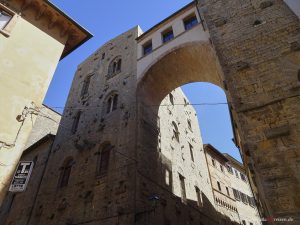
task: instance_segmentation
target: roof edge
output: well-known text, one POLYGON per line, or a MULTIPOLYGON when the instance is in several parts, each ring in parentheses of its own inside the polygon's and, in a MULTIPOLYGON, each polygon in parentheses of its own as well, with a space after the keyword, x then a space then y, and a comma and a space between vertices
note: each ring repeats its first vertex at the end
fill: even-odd
POLYGON ((218 150, 213 146, 212 145, 208 143, 209 144, 205 144, 203 145, 205 149, 207 146, 209 148, 217 155, 221 158, 226 162, 230 161, 218 150))
POLYGON ((150 33, 158 27, 166 22, 177 15, 183 11, 187 9, 193 5, 196 6, 196 5, 195 1, 193 1, 189 3, 180 9, 169 16, 153 26, 138 37, 135 39, 138 41, 142 39, 148 34, 150 33))
POLYGON ((34 143, 22 152, 24 153, 22 154, 26 154, 28 153, 32 150, 44 143, 48 140, 54 140, 54 139, 56 135, 54 135, 50 133, 46 135, 34 143))

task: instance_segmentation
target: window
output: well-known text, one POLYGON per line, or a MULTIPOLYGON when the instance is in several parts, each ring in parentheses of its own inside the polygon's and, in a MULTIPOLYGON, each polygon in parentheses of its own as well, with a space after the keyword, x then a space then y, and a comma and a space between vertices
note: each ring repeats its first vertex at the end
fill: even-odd
POLYGON ((186 99, 184 97, 184 106, 188 105, 188 103, 186 99))
POLYGON ((217 181, 218 189, 220 191, 222 191, 221 188, 220 182, 217 181))
POLYGON ((222 165, 220 163, 220 169, 223 173, 224 171, 224 169, 222 165))
POLYGON ((233 188, 233 193, 236 200, 240 201, 241 197, 240 199, 240 194, 238 190, 234 189, 233 188))
POLYGON ((162 33, 162 39, 163 43, 165 43, 173 39, 174 38, 174 34, 172 28, 170 28, 170 29, 162 33))
POLYGON ((229 188, 227 187, 226 186, 227 195, 230 196, 229 188))
POLYGON ((246 225, 246 221, 244 220, 242 220, 243 225, 246 225))
POLYGON ((187 122, 188 124, 188 128, 192 131, 191 119, 190 121, 188 118, 187 122))
POLYGON ((176 140, 178 143, 180 141, 179 136, 180 132, 179 134, 178 128, 175 122, 174 121, 172 122, 173 128, 173 136, 176 140))
POLYGON ((195 187, 195 189, 197 197, 197 203, 199 207, 203 206, 203 204, 202 193, 198 187, 195 187))
POLYGON ((215 168, 216 164, 215 161, 216 160, 212 159, 212 164, 215 168))
POLYGON ((102 149, 98 157, 97 164, 97 170, 96 172, 97 176, 102 177, 106 175, 108 171, 109 167, 110 152, 113 147, 109 144, 106 144, 102 149))
POLYGON ((101 58, 102 60, 105 59, 105 53, 102 53, 102 57, 101 58))
POLYGON ((247 204, 248 203, 247 199, 247 195, 243 194, 245 193, 240 192, 241 199, 244 204, 247 204))
POLYGON ((118 56, 116 57, 110 62, 108 70, 108 78, 109 78, 121 72, 122 61, 121 56, 118 56))
POLYGON ((247 180, 245 175, 241 173, 240 172, 240 176, 242 180, 246 182, 247 180))
POLYGON ((11 15, 2 9, 0 7, 0 30, 4 29, 11 19, 12 17, 12 15, 11 15))
POLYGON ((193 16, 190 16, 184 20, 184 24, 185 30, 188 30, 192 28, 198 24, 198 21, 196 16, 195 15, 191 15, 193 16))
POLYGON ((185 179, 180 173, 179 175, 180 182, 181 192, 181 197, 183 202, 186 202, 186 195, 185 184, 185 180, 183 179, 185 179))
POLYGON ((235 174, 237 178, 239 178, 239 174, 237 170, 235 170, 235 174))
POLYGON ((191 159, 194 163, 193 147, 193 146, 189 143, 190 155, 191 155, 191 159))
POLYGON ((72 133, 75 134, 77 132, 78 126, 80 119, 81 115, 81 111, 77 112, 77 113, 74 119, 72 127, 72 133))
POLYGON ((170 92, 169 96, 169 99, 172 105, 174 105, 174 98, 172 94, 170 92))
POLYGON ((153 48, 152 50, 152 41, 151 41, 147 43, 143 46, 143 54, 146 55, 152 52, 153 48))
POLYGON ((170 177, 170 172, 167 168, 165 171, 165 182, 167 186, 169 186, 171 182, 170 183, 171 175, 170 177))
POLYGON ((109 114, 111 112, 116 110, 118 105, 118 95, 116 94, 114 94, 110 96, 107 101, 106 108, 106 113, 109 114))
POLYGON ((227 171, 232 174, 233 174, 233 170, 231 166, 230 165, 226 165, 227 171))
POLYGON ((60 188, 64 187, 68 185, 69 179, 70 176, 73 163, 73 158, 71 157, 69 158, 67 158, 64 162, 62 167, 61 168, 61 172, 59 180, 58 187, 60 188))
POLYGON ((90 83, 91 76, 87 76, 84 81, 83 84, 81 92, 81 97, 85 96, 88 92, 89 87, 90 83))

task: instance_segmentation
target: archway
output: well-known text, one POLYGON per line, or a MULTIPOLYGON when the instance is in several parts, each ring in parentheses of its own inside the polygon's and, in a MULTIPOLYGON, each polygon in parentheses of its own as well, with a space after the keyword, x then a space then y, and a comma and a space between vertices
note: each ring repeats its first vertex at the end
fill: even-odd
POLYGON ((157 122, 157 117, 160 104, 164 97, 176 88, 188 83, 197 82, 209 82, 223 88, 222 74, 218 60, 212 47, 209 42, 194 42, 179 46, 171 51, 166 53, 150 66, 150 68, 146 68, 144 73, 140 77, 137 89, 137 135, 138 159, 146 164, 143 164, 143 170, 152 170, 149 168, 153 168, 155 160, 148 161, 147 158, 153 153, 155 157, 155 151, 150 151, 146 149, 157 149, 157 137, 158 133, 157 122), (150 164, 146 167, 147 162, 150 164))
MULTIPOLYGON (((160 105, 163 99, 173 90, 185 84, 196 82, 206 82, 214 84, 223 89, 223 77, 218 60, 212 47, 209 42, 201 42, 199 41, 181 45, 165 53, 147 68, 146 68, 142 74, 138 74, 139 79, 137 90, 137 145, 138 175, 138 185, 137 196, 142 196, 149 189, 153 192, 158 193, 163 197, 165 194, 163 189, 167 189, 167 192, 172 193, 172 186, 161 188, 158 185, 163 183, 165 178, 164 171, 172 171, 172 162, 159 154, 159 140, 158 136, 160 131, 158 115, 160 105), (146 188, 147 180, 151 180, 151 183, 146 188)), ((217 220, 207 224, 217 224, 218 217, 212 216, 217 214, 214 207, 212 194, 208 194, 204 196, 204 201, 207 208, 205 209, 211 217, 217 220)), ((139 208, 145 208, 143 200, 138 198, 137 203, 139 208)), ((179 178, 183 183, 183 177, 189 175, 179 171, 179 178)))

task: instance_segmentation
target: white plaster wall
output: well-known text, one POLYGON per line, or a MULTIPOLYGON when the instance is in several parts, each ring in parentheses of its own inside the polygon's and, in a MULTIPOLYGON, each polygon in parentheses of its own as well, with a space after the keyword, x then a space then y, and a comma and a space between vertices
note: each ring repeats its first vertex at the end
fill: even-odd
POLYGON ((143 38, 138 42, 137 57, 138 58, 137 71, 138 80, 139 80, 147 68, 148 68, 155 62, 163 56, 168 52, 179 46, 183 45, 186 43, 201 41, 205 42, 209 40, 209 36, 208 32, 204 31, 202 27, 201 23, 200 23, 191 29, 186 31, 184 27, 183 19, 190 15, 194 13, 197 17, 198 21, 200 21, 196 8, 193 8, 176 17, 171 21, 167 22, 159 27, 156 31, 150 33, 143 38), (172 26, 174 34, 174 39, 169 41, 166 43, 162 43, 162 38, 161 33, 172 26), (153 50, 150 54, 143 56, 143 45, 149 41, 152 40, 152 46, 153 50))

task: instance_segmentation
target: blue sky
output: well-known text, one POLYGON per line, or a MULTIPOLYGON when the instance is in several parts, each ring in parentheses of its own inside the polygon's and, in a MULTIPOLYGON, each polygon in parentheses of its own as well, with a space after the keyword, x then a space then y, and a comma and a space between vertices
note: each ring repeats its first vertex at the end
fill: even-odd
MULTIPOLYGON (((165 18, 190 2, 190 0, 153 0, 149 1, 133 0, 124 1, 118 0, 113 1, 101 0, 69 1, 71 0, 51 0, 51 1, 94 35, 92 39, 80 47, 60 62, 54 76, 44 102, 47 105, 51 107, 64 107, 77 65, 80 63, 97 49, 106 42, 131 28, 138 25, 145 31, 165 18)), ((218 105, 214 106, 195 106, 198 116, 201 130, 204 143, 210 143, 222 152, 226 152, 240 160, 240 156, 231 139, 233 138, 228 110, 226 105, 218 105)), ((183 86, 183 89, 189 99, 193 103, 207 103, 226 102, 226 98, 223 90, 218 87, 211 84, 203 83, 194 83, 183 86)), ((62 109, 55 109, 62 112, 62 109)))

